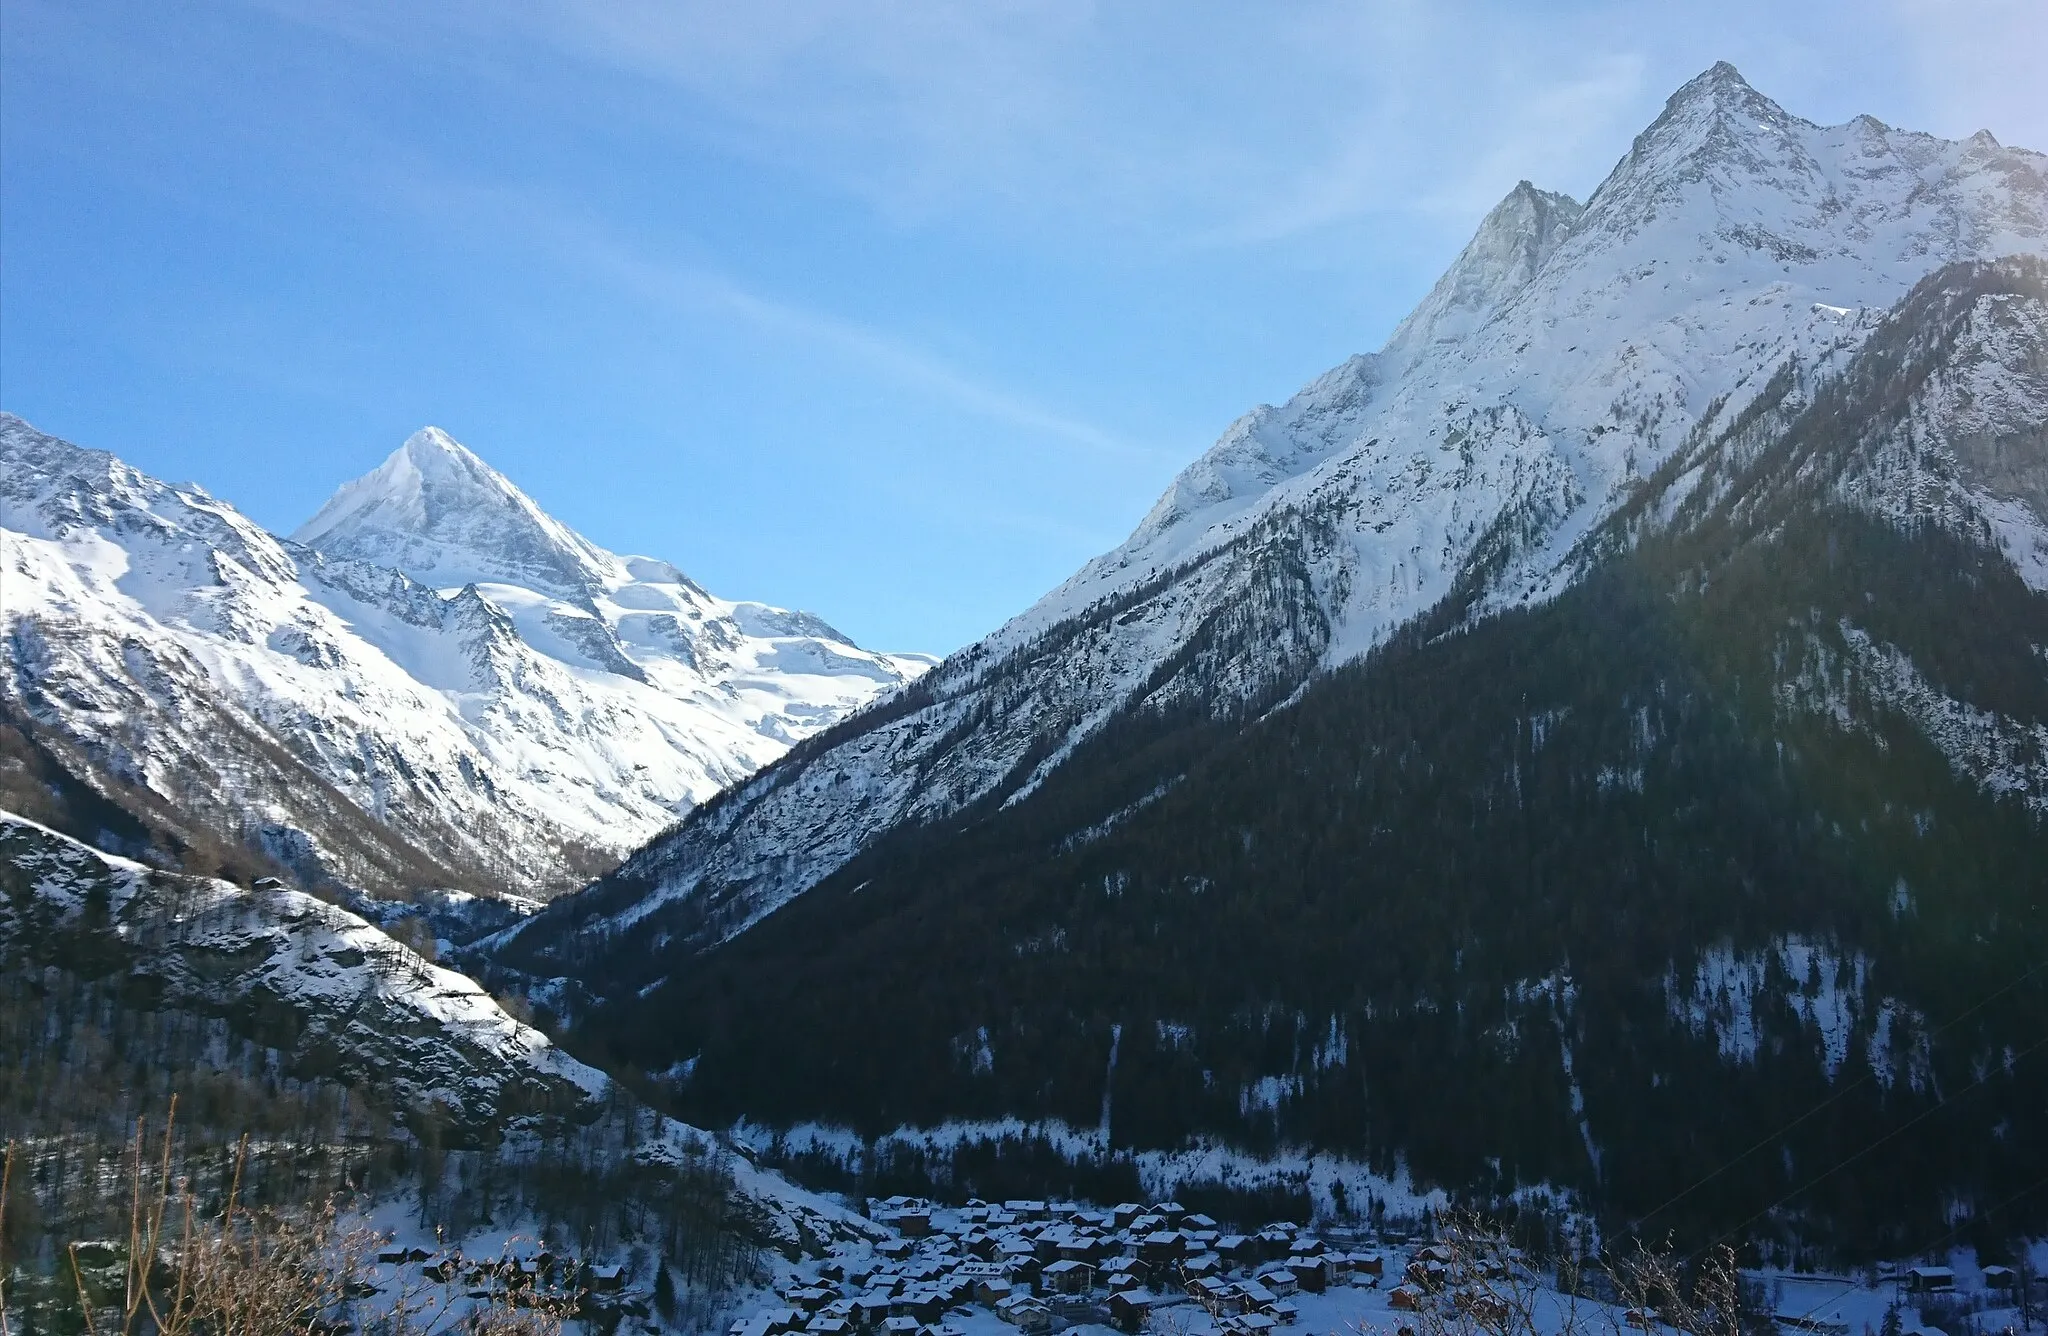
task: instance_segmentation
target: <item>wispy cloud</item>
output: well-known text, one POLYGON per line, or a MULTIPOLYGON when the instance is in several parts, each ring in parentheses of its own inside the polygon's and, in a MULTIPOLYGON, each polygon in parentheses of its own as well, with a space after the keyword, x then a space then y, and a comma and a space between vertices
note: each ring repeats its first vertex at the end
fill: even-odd
POLYGON ((1155 246, 1264 245, 1391 211, 1482 210, 1520 176, 1554 170, 1581 189, 1589 165, 1609 162, 1642 83, 1644 61, 1616 39, 1604 4, 1579 13, 1482 0, 1309 0, 1280 9, 1172 0, 1101 6, 1077 0, 998 0, 966 7, 936 0, 856 0, 830 5, 771 0, 736 6, 709 0, 534 0, 515 6, 459 0, 424 13, 328 0, 261 0, 358 40, 416 49, 427 23, 467 61, 517 60, 519 47, 602 74, 605 115, 632 114, 724 149, 822 178, 904 224, 966 216, 976 227, 1155 246))
POLYGON ((417 203, 423 216, 460 220, 464 229, 487 231, 492 245, 541 251, 555 264, 575 269, 640 302, 698 316, 708 314, 736 319, 767 335, 843 355, 880 376, 982 418, 1094 451, 1155 462, 1171 458, 1166 452, 1052 408, 1030 397, 969 373, 916 344, 873 326, 757 291, 711 265, 674 256, 629 239, 597 218, 527 190, 453 183, 416 168, 394 192, 417 203))

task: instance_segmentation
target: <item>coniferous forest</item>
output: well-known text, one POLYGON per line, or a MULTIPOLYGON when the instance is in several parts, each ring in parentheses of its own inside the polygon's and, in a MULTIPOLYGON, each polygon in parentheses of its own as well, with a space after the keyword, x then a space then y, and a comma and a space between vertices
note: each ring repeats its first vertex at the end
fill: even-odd
POLYGON ((1628 508, 1596 540, 1614 554, 1554 602, 1477 617, 1457 596, 1358 663, 1315 679, 1289 708, 1218 712, 1206 701, 1126 712, 1025 800, 998 794, 953 821, 895 831, 808 895, 641 993, 622 989, 578 1017, 573 1035, 609 1060, 656 1072, 688 1060, 671 1097, 696 1120, 826 1121, 866 1133, 1008 1114, 1109 1127, 1113 1146, 1167 1146, 1206 1131, 1254 1149, 1315 1144, 1488 1199, 1534 1181, 1570 1185, 1616 1225, 1832 1237, 1853 1254, 1903 1253, 1944 1230, 1952 1192, 1988 1208, 2048 1169, 2032 1118, 2048 1097, 2038 1049, 2048 1028, 2043 841, 2048 606, 1989 543, 1907 511, 1883 515, 1841 499, 1844 476, 1901 465, 1868 443, 1910 437, 1911 393, 1939 369, 1958 316, 1983 292, 2042 293, 2038 264, 1949 271, 1924 285, 1851 366, 1798 393, 1790 376, 1737 427, 1682 523, 1651 530, 1628 508), (1790 1122, 1780 1153, 1743 1152, 1790 1122))

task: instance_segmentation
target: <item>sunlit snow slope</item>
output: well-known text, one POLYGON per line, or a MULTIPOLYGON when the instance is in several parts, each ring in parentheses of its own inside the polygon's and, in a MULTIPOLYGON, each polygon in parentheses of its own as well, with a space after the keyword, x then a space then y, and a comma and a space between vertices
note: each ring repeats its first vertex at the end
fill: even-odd
POLYGON ((714 598, 664 562, 609 554, 562 526, 482 461, 435 428, 417 433, 376 471, 343 488, 294 542, 277 539, 198 487, 173 485, 0 416, 0 525, 4 525, 4 700, 21 723, 97 787, 159 801, 267 854, 310 881, 331 880, 382 892, 433 883, 551 892, 592 874, 694 805, 779 756, 794 742, 912 679, 930 660, 864 652, 811 615, 714 598))
MULTIPOLYGON (((1486 218, 1466 250, 1379 352, 1349 359, 1280 406, 1254 408, 1174 482, 1132 535, 985 641, 954 655, 898 701, 815 743, 731 792, 631 860, 611 879, 518 930, 509 954, 544 972, 627 923, 680 954, 730 937, 843 865, 883 831, 1030 794, 1086 738, 1128 709, 1267 709, 1316 672, 1356 658, 1455 594, 1475 613, 1555 597, 1598 556, 1582 543, 1670 461, 1724 438, 1776 378, 1793 382, 1791 405, 1857 349, 1916 282, 1947 263, 2048 252, 2048 159, 1979 134, 1959 142, 1891 128, 1869 117, 1826 128, 1790 115, 1721 63, 1679 89, 1585 204, 1521 183, 1486 218)), ((2005 548, 2031 581, 2041 583, 2044 511, 1966 477, 1973 513, 1997 516, 2005 548)))

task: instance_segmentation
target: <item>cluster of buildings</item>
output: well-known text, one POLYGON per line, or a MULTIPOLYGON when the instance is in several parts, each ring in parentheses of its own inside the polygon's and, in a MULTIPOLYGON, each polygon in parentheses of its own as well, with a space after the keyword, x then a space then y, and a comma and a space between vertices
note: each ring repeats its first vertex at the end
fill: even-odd
POLYGON ((1135 1332, 1154 1308, 1193 1303, 1207 1310, 1218 1330, 1232 1336, 1261 1336, 1298 1318, 1292 1297, 1344 1285, 1379 1285, 1388 1271, 1383 1253, 1334 1247, 1291 1223, 1273 1223, 1253 1233, 1227 1232, 1214 1220, 1172 1201, 1098 1208, 1053 1200, 971 1201, 959 1209, 936 1209, 927 1201, 900 1196, 868 1202, 868 1214, 897 1234, 858 1259, 839 1256, 824 1262, 816 1279, 790 1284, 778 1292, 785 1306, 735 1324, 731 1336, 966 1336, 949 1318, 986 1310, 1030 1336, 1082 1321, 1106 1321, 1135 1332))
POLYGON ((436 1285, 460 1288, 469 1298, 484 1299, 504 1292, 516 1298, 543 1294, 573 1297, 584 1305, 603 1307, 608 1297, 619 1295, 624 1286, 623 1266, 561 1255, 543 1247, 507 1251, 493 1258, 466 1258, 459 1250, 435 1251, 416 1246, 388 1244, 376 1252, 373 1259, 379 1267, 415 1268, 422 1280, 436 1285))

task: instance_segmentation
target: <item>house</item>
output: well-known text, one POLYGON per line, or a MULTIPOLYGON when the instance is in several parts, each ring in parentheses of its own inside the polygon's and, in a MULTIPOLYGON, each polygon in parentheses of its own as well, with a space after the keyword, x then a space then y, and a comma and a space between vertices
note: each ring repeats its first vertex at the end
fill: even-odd
POLYGON ((913 1239, 927 1237, 932 1231, 932 1215, 928 1208, 913 1208, 897 1212, 893 1223, 905 1239, 913 1239))
POLYGON ((1278 1320, 1264 1312, 1250 1312, 1228 1319, 1243 1336, 1268 1336, 1279 1324, 1278 1320))
POLYGON ((1245 1308, 1252 1310, 1262 1310, 1270 1307, 1279 1301, 1278 1295, 1264 1285, 1254 1280, 1241 1283, 1236 1287, 1238 1292, 1243 1298, 1245 1308))
POLYGON ((1042 1200, 1028 1199, 1006 1200, 1003 1204, 1004 1212, 1019 1220, 1044 1220, 1049 1214, 1047 1203, 1042 1200))
POLYGON ((1107 1248, 1107 1242, 1092 1231, 1086 1232, 1076 1230, 1061 1237, 1056 1242, 1056 1249, 1059 1259, 1092 1263, 1099 1261, 1107 1248))
POLYGON ((1220 1227, 1218 1222, 1205 1214, 1196 1213, 1185 1216, 1179 1223, 1183 1229, 1207 1231, 1219 1231, 1220 1227))
POLYGON ((1423 1310, 1425 1298, 1420 1290, 1408 1285, 1402 1285, 1389 1292, 1388 1299, 1390 1307, 1398 1311, 1419 1312, 1423 1310))
POLYGON ((1186 1213, 1184 1208, 1178 1201, 1168 1201, 1156 1204, 1151 1208, 1152 1213, 1159 1215, 1165 1219, 1169 1227, 1178 1227, 1182 1218, 1186 1213))
POLYGON ((1071 1260, 1064 1260, 1045 1266, 1041 1273, 1041 1285, 1050 1292, 1066 1294, 1084 1294, 1092 1290, 1095 1268, 1089 1263, 1071 1260))
POLYGON ((1407 1283, 1433 1294, 1443 1287, 1448 1277, 1448 1269, 1443 1262, 1418 1256, 1417 1260, 1411 1261, 1405 1273, 1407 1283))
POLYGON ((1120 1290, 1112 1293, 1109 1300, 1109 1313, 1112 1324, 1126 1333, 1137 1333, 1142 1329, 1152 1304, 1151 1298, 1136 1290, 1120 1290))
POLYGON ((1916 1266, 1907 1270, 1904 1277, 1906 1289, 1914 1293, 1948 1293, 1953 1291, 1955 1286, 1955 1276, 1952 1268, 1940 1266, 1916 1266))
POLYGON ((1254 1237, 1257 1256, 1262 1260, 1284 1257, 1289 1252, 1293 1237, 1292 1229, 1269 1225, 1258 1232, 1254 1237))
POLYGON ((758 1316, 765 1336, 777 1336, 802 1330, 804 1326, 804 1318, 793 1309, 783 1308, 769 1311, 758 1316))
POLYGON ((1183 1276, 1191 1278, 1208 1277, 1218 1275, 1222 1270, 1222 1262, 1218 1254, 1211 1252, 1202 1252, 1183 1261, 1180 1269, 1183 1276))
POLYGON ((1126 1271, 1105 1274, 1102 1279, 1105 1286, 1112 1294, 1139 1290, 1144 1288, 1143 1282, 1137 1274, 1126 1271))
POLYGON ((1375 1282, 1384 1275, 1384 1259, 1381 1254, 1374 1252, 1354 1252, 1350 1257, 1352 1273, 1355 1281, 1360 1276, 1368 1277, 1375 1282))
POLYGON ((1264 1267, 1255 1277, 1257 1281, 1270 1289, 1280 1297, 1286 1297, 1296 1293, 1299 1287, 1297 1279, 1292 1272, 1283 1265, 1264 1267))
POLYGON ((1125 1229, 1131 1227, 1135 1221, 1145 1214, 1145 1209, 1141 1204, 1128 1202, 1116 1205, 1110 1213, 1113 1226, 1118 1229, 1125 1229))
POLYGON ((623 1288, 623 1267, 618 1264, 593 1265, 590 1269, 590 1285, 593 1291, 600 1293, 614 1292, 623 1288))
POLYGON ((1251 1237, 1239 1233, 1220 1236, 1214 1248, 1229 1266, 1242 1267, 1253 1265, 1258 1259, 1257 1249, 1251 1237))
POLYGON ((1138 1254, 1140 1261, 1151 1263, 1170 1262, 1178 1259, 1182 1254, 1184 1246, 1184 1238, 1176 1231, 1160 1230, 1146 1235, 1139 1241, 1138 1254))
POLYGON ((898 1238, 886 1240, 874 1246, 877 1255, 891 1261, 900 1261, 908 1258, 914 1250, 915 1246, 909 1239, 898 1238))
POLYGON ((1221 1314, 1234 1311, 1237 1306, 1233 1287, 1226 1282, 1211 1276, 1189 1278, 1185 1286, 1186 1292, 1212 1314, 1221 1314))
POLYGON ((2015 1289, 2018 1284, 2018 1277, 2013 1268, 2002 1265, 1990 1265, 1982 1268, 1982 1275, 1984 1283, 1989 1289, 2007 1291, 2015 1289))
POLYGON ((885 1320, 882 1329, 886 1336, 916 1336, 922 1324, 917 1318, 910 1316, 891 1316, 885 1320))
POLYGON ((1026 1336, 1033 1336, 1050 1331, 1053 1323, 1053 1316, 1048 1306, 1031 1299, 1018 1307, 1013 1313, 1012 1320, 1026 1336))
POLYGON ((993 1308, 1013 1295, 1015 1289, 1008 1280, 1000 1277, 983 1277, 976 1280, 974 1288, 974 1296, 978 1302, 993 1308))
POLYGON ((1265 1312, 1276 1324, 1284 1326, 1293 1325, 1298 1319, 1298 1310, 1295 1305, 1282 1299, 1270 1306, 1265 1312))
POLYGON ((1321 1293, 1326 1290, 1329 1272, 1325 1263, 1318 1257, 1294 1255, 1285 1266, 1300 1291, 1308 1293, 1321 1293))
POLYGON ((1494 1294, 1482 1292, 1461 1292, 1456 1301, 1458 1310, 1472 1316, 1485 1330, 1498 1330, 1506 1323, 1509 1311, 1506 1301, 1494 1294))
POLYGON ((846 1319, 838 1317, 819 1316, 812 1319, 806 1329, 808 1336, 852 1336, 853 1327, 846 1319))

